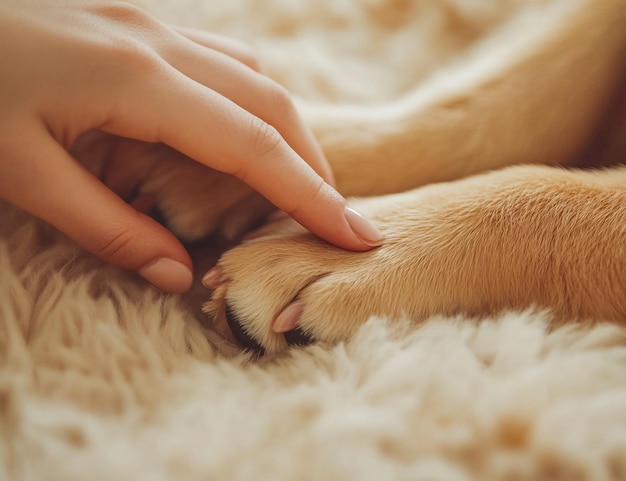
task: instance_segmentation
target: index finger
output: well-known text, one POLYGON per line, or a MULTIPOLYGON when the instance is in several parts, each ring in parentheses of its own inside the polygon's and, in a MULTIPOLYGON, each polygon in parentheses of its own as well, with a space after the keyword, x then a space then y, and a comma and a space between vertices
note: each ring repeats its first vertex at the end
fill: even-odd
POLYGON ((161 141, 207 166, 236 176, 251 186, 279 208, 287 212, 305 227, 335 245, 352 250, 362 251, 381 244, 382 236, 372 224, 347 207, 345 199, 328 184, 288 145, 275 128, 216 92, 192 80, 166 64, 162 70, 148 77, 140 90, 127 88, 114 104, 108 122, 101 128, 118 135, 154 142, 161 141))
POLYGON ((274 126, 291 147, 320 175, 330 184, 334 185, 333 174, 323 153, 311 130, 303 121, 296 109, 290 94, 276 82, 244 66, 225 53, 211 48, 203 48, 186 40, 177 42, 173 40, 167 48, 160 48, 163 59, 186 76, 219 93, 255 116, 274 126))

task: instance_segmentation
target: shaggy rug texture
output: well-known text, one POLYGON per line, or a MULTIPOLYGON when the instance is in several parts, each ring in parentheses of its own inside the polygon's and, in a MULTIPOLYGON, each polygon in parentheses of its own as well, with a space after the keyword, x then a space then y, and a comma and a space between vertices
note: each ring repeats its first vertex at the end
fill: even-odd
MULTIPOLYGON (((478 323, 463 318, 434 318, 421 325, 372 318, 349 343, 332 346, 316 345, 269 359, 256 360, 228 349, 197 309, 208 294, 199 287, 186 296, 164 296, 132 274, 102 264, 53 229, 4 203, 0 207, 0 480, 327 480, 626 480, 626 330, 612 325, 568 326, 550 332, 546 312, 511 313, 478 323)), ((394 98, 464 55, 524 9, 543 8, 544 1, 488 0, 221 0, 145 0, 141 5, 167 21, 218 31, 250 42, 257 49, 267 72, 300 96, 316 102, 382 102, 394 98)), ((199 274, 219 255, 209 242, 197 256, 199 274)))

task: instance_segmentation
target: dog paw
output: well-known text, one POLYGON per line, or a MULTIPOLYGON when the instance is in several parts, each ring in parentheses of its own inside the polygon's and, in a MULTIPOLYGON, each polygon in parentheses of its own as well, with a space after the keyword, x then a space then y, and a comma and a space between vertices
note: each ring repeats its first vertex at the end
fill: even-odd
POLYGON ((244 346, 275 353, 291 345, 313 340, 336 341, 346 339, 372 315, 421 321, 433 315, 465 315, 479 317, 510 309, 549 309, 554 322, 596 319, 623 322, 625 310, 622 277, 625 261, 623 252, 613 246, 624 246, 624 193, 619 178, 625 171, 582 172, 542 166, 516 166, 455 181, 427 186, 403 193, 374 198, 358 203, 358 208, 376 223, 386 238, 382 246, 368 252, 348 252, 322 242, 291 222, 261 231, 261 236, 225 253, 204 283, 216 289, 205 310, 216 319, 216 325, 232 332, 244 346), (606 210, 607 205, 613 206, 609 215, 606 210))
POLYGON ((254 238, 224 253, 217 266, 204 277, 205 286, 215 289, 211 299, 203 308, 221 332, 240 346, 259 352, 276 353, 292 345, 301 345, 316 341, 335 342, 347 339, 371 316, 384 316, 389 318, 422 317, 433 310, 432 302, 437 296, 437 287, 428 280, 429 275, 441 268, 441 256, 429 256, 428 230, 436 220, 428 214, 428 207, 415 209, 415 193, 368 199, 352 203, 372 220, 387 237, 382 246, 367 252, 350 252, 335 247, 310 234, 290 219, 281 220, 256 233, 254 238))
POLYGON ((255 226, 273 210, 271 204, 245 184, 232 176, 216 171, 198 163, 162 144, 147 143, 115 137, 95 130, 82 135, 72 147, 72 154, 90 171, 121 197, 142 212, 154 215, 166 224, 173 232, 186 241, 194 241, 212 234, 218 234, 230 241, 238 238, 243 233, 255 226))
POLYGON ((434 184, 400 194, 365 199, 354 204, 377 225, 386 238, 382 246, 367 252, 350 252, 338 249, 311 235, 290 220, 284 220, 257 233, 257 237, 225 253, 215 268, 204 277, 205 285, 215 290, 205 309, 218 329, 244 347, 273 354, 291 345, 317 341, 337 342, 349 338, 369 317, 378 316, 393 319, 403 318, 418 322, 434 315, 454 315, 485 316, 507 309, 549 308, 554 319, 623 318, 623 296, 608 296, 619 276, 621 260, 598 274, 596 267, 602 258, 580 253, 594 252, 591 247, 581 250, 566 248, 575 242, 589 247, 598 243, 596 233, 622 246, 623 232, 608 227, 623 225, 622 220, 595 225, 593 219, 603 218, 600 208, 606 189, 594 173, 583 174, 541 166, 520 166, 447 183, 434 184), (581 190, 580 175, 589 177, 587 188, 581 190), (599 202, 589 201, 597 195, 599 202))

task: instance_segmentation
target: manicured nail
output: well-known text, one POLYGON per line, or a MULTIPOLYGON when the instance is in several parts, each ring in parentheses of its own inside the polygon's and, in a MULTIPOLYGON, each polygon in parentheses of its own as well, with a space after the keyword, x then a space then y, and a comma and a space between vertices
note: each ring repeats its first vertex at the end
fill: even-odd
POLYGON ((183 264, 174 260, 166 258, 160 258, 155 261, 150 263, 138 270, 139 274, 151 283, 160 289, 170 292, 179 293, 188 290, 191 285, 193 276, 191 270, 183 264))
POLYGON ((367 219, 350 207, 346 207, 345 212, 345 218, 356 236, 367 246, 374 247, 381 245, 384 239, 383 234, 367 219))
POLYGON ((214 289, 218 287, 222 284, 223 280, 223 268, 220 266, 216 266, 211 269, 203 276, 202 280, 202 284, 206 287, 210 289, 214 289))
POLYGON ((282 333, 290 331, 296 328, 303 310, 302 302, 296 301, 287 306, 276 318, 272 326, 272 330, 277 333, 282 333))

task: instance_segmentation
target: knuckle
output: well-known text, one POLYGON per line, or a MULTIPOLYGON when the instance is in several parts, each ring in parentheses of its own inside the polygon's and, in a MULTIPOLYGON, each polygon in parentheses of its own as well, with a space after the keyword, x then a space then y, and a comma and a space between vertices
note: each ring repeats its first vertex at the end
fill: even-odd
POLYGON ((276 128, 259 118, 253 116, 251 130, 252 130, 251 141, 251 149, 254 156, 259 157, 264 157, 276 151, 280 146, 283 141, 282 137, 276 128))
POLYGON ((150 15, 136 5, 122 1, 112 1, 96 5, 94 9, 99 15, 114 21, 126 24, 140 25, 144 25, 147 23, 151 23, 151 19, 150 15))
POLYGON ((271 109, 278 117, 291 119, 297 116, 297 114, 293 100, 286 88, 278 84, 272 84, 269 90, 267 97, 269 101, 271 109))
POLYGON ((320 177, 318 184, 309 191, 305 193, 305 196, 295 205, 290 208, 284 210, 290 215, 297 215, 303 210, 307 208, 311 205, 321 205, 325 196, 324 188, 326 183, 320 177))
POLYGON ((160 57, 153 49, 137 40, 130 38, 118 39, 109 51, 117 63, 119 62, 135 74, 145 73, 150 74, 160 69, 162 62, 160 57))
POLYGON ((239 55, 240 61, 252 69, 258 72, 261 68, 260 61, 256 53, 252 48, 242 43, 239 47, 239 55))
POLYGON ((119 230, 115 233, 104 239, 99 239, 99 242, 93 247, 92 251, 95 255, 108 262, 114 261, 124 256, 136 242, 136 237, 130 229, 125 228, 119 230))
POLYGON ((103 46, 109 54, 113 61, 130 66, 135 72, 139 69, 151 71, 161 63, 158 53, 152 46, 152 39, 158 34, 162 33, 163 28, 153 17, 135 5, 119 1, 114 1, 103 4, 98 4, 94 9, 99 18, 105 19, 107 30, 103 46))

